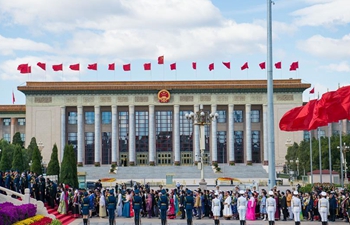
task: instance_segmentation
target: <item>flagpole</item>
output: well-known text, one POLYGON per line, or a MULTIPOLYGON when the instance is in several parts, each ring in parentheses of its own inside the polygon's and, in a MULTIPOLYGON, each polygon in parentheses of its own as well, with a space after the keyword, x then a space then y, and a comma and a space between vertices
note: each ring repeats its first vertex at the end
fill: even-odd
POLYGON ((310 173, 311 181, 311 185, 313 185, 313 163, 312 148, 312 138, 311 129, 309 132, 310 151, 310 173))
POLYGON ((329 155, 329 167, 330 181, 331 185, 333 183, 332 178, 332 162, 331 147, 331 134, 332 130, 331 127, 331 123, 328 123, 328 139, 329 155))
POLYGON ((342 147, 343 149, 342 136, 342 122, 343 121, 339 120, 339 132, 340 136, 339 138, 340 142, 339 146, 340 152, 340 168, 341 176, 340 180, 341 182, 341 186, 344 187, 344 182, 343 165, 343 151, 342 147))
MULTIPOLYGON (((229 74, 230 72, 230 80, 232 80, 232 75, 231 66, 230 67, 229 72, 230 70, 229 74)), ((230 60, 230 65, 231 65, 231 61, 230 60)))

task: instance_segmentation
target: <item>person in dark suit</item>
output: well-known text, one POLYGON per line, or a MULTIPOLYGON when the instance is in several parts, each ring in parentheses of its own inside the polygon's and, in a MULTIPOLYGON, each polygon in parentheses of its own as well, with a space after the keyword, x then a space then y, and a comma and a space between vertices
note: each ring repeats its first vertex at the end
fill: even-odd
POLYGON ((282 193, 281 191, 282 196, 281 201, 281 205, 283 216, 283 220, 281 221, 286 221, 286 220, 288 216, 288 212, 287 201, 286 196, 283 191, 282 193))
POLYGON ((158 202, 158 206, 160 209, 161 213, 160 218, 161 216, 161 225, 166 225, 167 213, 168 208, 169 204, 168 198, 166 194, 166 192, 164 189, 161 191, 162 195, 159 200, 158 202))
POLYGON ((135 225, 140 225, 140 212, 142 205, 142 199, 139 195, 140 193, 139 189, 136 189, 134 193, 135 193, 135 195, 132 202, 134 211, 134 219, 135 225))
POLYGON ((185 219, 185 209, 184 211, 185 207, 185 191, 183 190, 179 193, 181 193, 180 196, 179 206, 181 213, 181 219, 185 219))
POLYGON ((187 196, 185 198, 185 206, 187 218, 187 225, 192 225, 192 212, 194 205, 194 199, 191 191, 189 189, 187 192, 187 196))
POLYGON ((115 196, 114 195, 114 190, 112 189, 108 192, 110 192, 110 194, 107 199, 108 204, 107 207, 109 219, 109 225, 113 225, 114 223, 115 216, 115 212, 117 201, 115 196))

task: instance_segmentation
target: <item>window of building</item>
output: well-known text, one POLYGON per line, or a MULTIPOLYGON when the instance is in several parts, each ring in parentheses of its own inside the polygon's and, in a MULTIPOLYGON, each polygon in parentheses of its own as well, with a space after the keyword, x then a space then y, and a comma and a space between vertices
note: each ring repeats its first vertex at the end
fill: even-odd
POLYGON ((68 112, 68 124, 77 124, 77 112, 68 112))
POLYGON ((102 164, 111 164, 111 132, 102 132, 102 164))
POLYGON ((11 119, 9 118, 4 118, 3 121, 3 125, 6 126, 10 126, 11 124, 11 119))
POLYGON ((260 137, 260 131, 252 131, 252 162, 255 163, 259 163, 261 162, 261 158, 260 137))
POLYGON ((94 132, 86 132, 85 135, 85 164, 94 164, 94 132))
POLYGON ((309 140, 310 138, 310 132, 308 131, 303 131, 303 139, 305 140, 309 140))
POLYGON ((218 163, 227 163, 226 144, 226 131, 218 131, 217 134, 217 159, 218 163))
POLYGON ((3 139, 10 143, 11 141, 11 137, 9 133, 4 133, 3 135, 3 139))
POLYGON ((18 125, 20 126, 24 126, 25 124, 25 118, 18 118, 17 122, 18 120, 18 125))
POLYGON ((20 133, 21 140, 24 142, 25 142, 25 133, 20 133))
POLYGON ((135 130, 136 138, 135 142, 136 144, 136 152, 148 152, 148 146, 149 122, 149 112, 147 111, 136 111, 135 114, 135 130))
POLYGON ((251 113, 251 122, 254 123, 259 123, 260 121, 260 110, 252 110, 251 113))
POLYGON ((332 133, 333 136, 339 136, 340 133, 339 130, 333 130, 332 133))
POLYGON ((74 150, 76 159, 77 159, 77 134, 76 132, 74 133, 68 133, 68 144, 72 145, 74 150))
POLYGON ((161 152, 166 151, 172 152, 172 140, 173 116, 173 112, 171 111, 157 111, 155 112, 156 126, 156 148, 157 152, 161 152))
POLYGON ((122 152, 128 152, 128 148, 129 124, 129 112, 125 111, 122 111, 118 112, 119 131, 119 151, 122 152))
POLYGON ((217 110, 218 115, 217 122, 220 123, 226 123, 226 118, 227 118, 226 114, 227 116, 226 110, 219 110, 218 112, 217 110))
POLYGON ((111 124, 111 120, 112 116, 111 112, 104 112, 106 111, 102 112, 102 124, 111 124))
POLYGON ((190 111, 180 111, 180 151, 185 151, 192 152, 193 150, 193 121, 191 120, 187 120, 185 115, 190 113, 190 111))
POLYGON ((85 124, 94 124, 95 120, 95 113, 93 112, 85 112, 85 124))
POLYGON ((244 147, 243 143, 244 140, 243 131, 234 131, 234 143, 235 161, 237 163, 244 163, 244 147))
POLYGON ((325 133, 326 135, 325 130, 318 130, 318 132, 319 136, 324 138, 325 137, 326 137, 325 133))
POLYGON ((237 123, 243 123, 243 111, 241 110, 235 110, 234 113, 234 122, 237 123))

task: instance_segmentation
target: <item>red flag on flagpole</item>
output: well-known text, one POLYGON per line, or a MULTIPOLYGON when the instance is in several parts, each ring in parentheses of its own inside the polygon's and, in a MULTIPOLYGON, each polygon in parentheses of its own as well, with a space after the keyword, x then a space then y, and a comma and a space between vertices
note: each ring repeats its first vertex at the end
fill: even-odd
POLYGON ((145 63, 144 66, 144 70, 151 70, 151 63, 145 63))
POLYGON ((192 62, 192 67, 195 71, 197 67, 197 63, 196 62, 192 62))
POLYGON ((79 71, 80 69, 80 64, 79 63, 77 64, 73 64, 69 66, 70 69, 75 71, 79 71))
POLYGON ((115 70, 115 63, 113 63, 111 64, 108 65, 108 70, 115 70))
POLYGON ((214 69, 214 63, 210 63, 212 64, 209 64, 209 71, 215 70, 214 69))
POLYGON ((158 64, 164 64, 164 56, 159 56, 158 59, 158 64))
POLYGON ((38 66, 45 71, 46 71, 46 63, 44 63, 38 62, 37 65, 38 66))
POLYGON ((95 64, 88 64, 88 65, 87 69, 92 70, 97 70, 97 63, 93 63, 95 64))
POLYGON ((126 64, 124 65, 123 66, 123 70, 126 71, 130 71, 131 69, 131 64, 126 64))
POLYGON ((23 67, 24 68, 27 68, 28 66, 28 64, 20 64, 19 66, 18 64, 17 70, 21 71, 23 67))
POLYGON ((277 62, 276 64, 275 62, 275 68, 277 69, 281 69, 282 67, 282 66, 281 62, 277 62))
POLYGON ((230 62, 222 62, 224 66, 228 69, 230 69, 230 62))
POLYGON ((176 70, 176 63, 172 63, 171 65, 170 63, 170 70, 176 70))
POLYGON ((27 64, 20 64, 17 68, 17 70, 19 70, 21 74, 24 74, 31 73, 31 66, 30 66, 27 64))
POLYGON ((241 70, 249 69, 248 62, 244 63, 244 64, 241 68, 241 70))
POLYGON ((54 71, 63 71, 63 64, 59 64, 57 65, 53 65, 52 67, 54 71))
POLYGON ((259 67, 263 70, 266 68, 266 64, 267 63, 263 62, 259 64, 259 67))
POLYGON ((314 91, 315 88, 312 88, 309 93, 310 94, 314 94, 315 89, 314 91))
POLYGON ((294 62, 290 65, 290 71, 295 71, 299 68, 298 61, 294 62))
POLYGON ((12 92, 12 99, 13 105, 15 102, 15 96, 13 90, 12 92))

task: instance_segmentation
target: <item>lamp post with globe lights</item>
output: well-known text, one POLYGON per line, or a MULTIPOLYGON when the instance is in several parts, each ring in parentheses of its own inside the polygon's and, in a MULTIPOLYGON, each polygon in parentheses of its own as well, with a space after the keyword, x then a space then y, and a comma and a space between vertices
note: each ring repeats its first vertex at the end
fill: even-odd
POLYGON ((201 170, 201 180, 199 183, 201 190, 206 190, 207 188, 207 184, 204 177, 204 167, 203 165, 204 161, 205 141, 205 127, 206 125, 210 125, 212 121, 215 121, 218 117, 218 113, 214 112, 210 113, 208 111, 204 111, 203 109, 203 105, 200 105, 200 107, 199 111, 195 112, 186 113, 185 116, 188 121, 193 121, 193 125, 195 126, 199 126, 200 130, 200 163, 199 167, 201 170))

